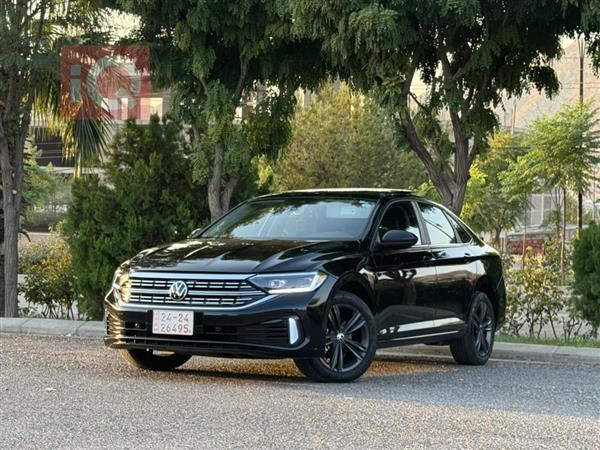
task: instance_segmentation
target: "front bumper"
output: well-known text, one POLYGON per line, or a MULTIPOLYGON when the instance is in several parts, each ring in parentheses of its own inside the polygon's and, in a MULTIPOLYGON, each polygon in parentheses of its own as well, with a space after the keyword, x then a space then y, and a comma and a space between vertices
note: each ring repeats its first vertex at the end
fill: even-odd
POLYGON ((144 307, 117 302, 111 291, 105 298, 106 320, 106 334, 104 341, 108 347, 122 349, 149 349, 199 355, 214 356, 272 358, 307 358, 323 356, 325 346, 326 306, 332 283, 326 283, 315 292, 289 295, 271 296, 266 300, 239 310, 194 307, 186 308, 170 308, 166 305, 144 307), (153 309, 185 309, 194 311, 194 328, 192 336, 176 336, 152 333, 153 309))

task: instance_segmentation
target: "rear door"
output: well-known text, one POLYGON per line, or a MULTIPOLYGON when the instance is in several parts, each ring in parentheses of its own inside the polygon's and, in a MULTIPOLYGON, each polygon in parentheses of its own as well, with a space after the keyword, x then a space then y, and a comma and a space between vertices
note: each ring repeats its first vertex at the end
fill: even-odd
POLYGON ((433 260, 437 272, 438 295, 434 306, 438 312, 438 318, 458 318, 464 321, 467 308, 468 308, 477 274, 477 264, 470 251, 470 244, 471 238, 468 232, 463 228, 459 228, 459 224, 453 217, 437 206, 427 202, 418 202, 419 210, 430 241, 433 260))

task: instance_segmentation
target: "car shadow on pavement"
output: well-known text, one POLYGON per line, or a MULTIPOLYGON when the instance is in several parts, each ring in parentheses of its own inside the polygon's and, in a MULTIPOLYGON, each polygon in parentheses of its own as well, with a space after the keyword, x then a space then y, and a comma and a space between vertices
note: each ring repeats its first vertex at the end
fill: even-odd
MULTIPOLYGON (((320 385, 327 385, 327 383, 315 383, 302 375, 291 360, 226 359, 203 357, 195 357, 181 368, 169 373, 169 379, 176 377, 181 380, 200 382, 209 379, 213 381, 218 380, 226 382, 230 380, 253 382, 269 382, 298 383, 320 385)), ((455 365, 447 362, 433 361, 426 358, 422 359, 411 357, 404 360, 384 361, 376 360, 363 376, 353 383, 366 383, 385 380, 398 382, 402 377, 426 374, 446 372, 457 369, 455 365)), ((140 374, 141 372, 134 369, 126 369, 129 375, 140 374)), ((156 376, 157 372, 142 372, 147 376, 156 376)), ((165 375, 161 372, 158 376, 165 375)))

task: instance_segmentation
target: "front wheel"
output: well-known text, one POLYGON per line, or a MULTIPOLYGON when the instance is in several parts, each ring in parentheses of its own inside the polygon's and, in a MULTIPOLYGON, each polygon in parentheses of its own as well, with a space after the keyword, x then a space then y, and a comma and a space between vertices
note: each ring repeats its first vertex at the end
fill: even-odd
POLYGON ((495 324, 495 316, 493 306, 486 294, 479 292, 474 297, 469 312, 466 330, 463 336, 458 340, 453 342, 450 346, 451 352, 456 362, 467 365, 484 365, 488 360, 491 354, 494 342, 495 324))
POLYGON ((294 362, 302 373, 312 380, 320 382, 347 382, 352 381, 361 376, 369 367, 375 355, 376 347, 376 328, 374 318, 369 308, 360 298, 355 295, 341 290, 335 295, 328 312, 325 351, 323 356, 319 358, 303 359, 295 359, 294 362))
POLYGON ((148 349, 121 349, 120 352, 121 356, 131 365, 138 368, 157 371, 170 371, 186 363, 191 357, 191 355, 172 353, 158 353, 148 349))

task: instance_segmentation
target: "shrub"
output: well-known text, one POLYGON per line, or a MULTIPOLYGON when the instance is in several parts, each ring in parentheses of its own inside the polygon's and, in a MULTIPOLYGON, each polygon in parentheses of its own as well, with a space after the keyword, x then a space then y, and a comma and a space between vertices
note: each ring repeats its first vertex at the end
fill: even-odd
POLYGON ((543 255, 535 255, 531 249, 527 250, 522 262, 522 268, 513 268, 512 260, 505 260, 505 272, 507 291, 506 321, 503 328, 506 333, 517 336, 524 335, 531 337, 541 337, 545 327, 549 327, 554 338, 563 338, 568 339, 580 336, 582 329, 586 329, 586 321, 574 307, 574 295, 570 285, 572 277, 572 272, 567 259, 567 266, 561 276, 560 249, 560 242, 556 240, 550 240, 545 243, 543 255))
POLYGON ((587 228, 580 232, 579 238, 575 241, 573 255, 572 259, 575 279, 574 287, 577 294, 575 298, 575 307, 585 319, 589 321, 596 331, 600 325, 600 226, 593 223, 587 228))
POLYGON ((509 333, 519 335, 524 327, 527 335, 533 337, 539 337, 544 326, 548 323, 551 316, 551 311, 555 311, 559 306, 561 295, 559 287, 559 274, 551 268, 544 265, 543 259, 537 257, 529 248, 523 259, 523 269, 511 270, 507 273, 507 292, 508 296, 507 313, 507 325, 509 333))
POLYGON ((77 270, 75 289, 80 298, 78 308, 91 318, 100 318, 102 314, 102 300, 109 288, 113 272, 119 264, 145 248, 183 238, 207 219, 208 215, 205 187, 194 183, 191 176, 192 170, 187 155, 188 147, 180 128, 177 124, 169 121, 161 121, 154 115, 148 125, 137 125, 130 121, 116 136, 111 149, 110 162, 104 166, 105 176, 102 180, 96 176, 85 176, 73 182, 72 199, 63 228, 73 256, 73 262, 77 270))
POLYGON ((49 240, 30 244, 23 249, 20 256, 20 271, 26 276, 24 282, 19 285, 19 292, 23 294, 28 302, 44 317, 75 319, 73 308, 75 302, 74 281, 74 271, 68 245, 55 233, 51 233, 49 240))

